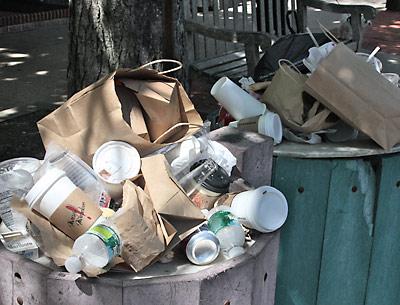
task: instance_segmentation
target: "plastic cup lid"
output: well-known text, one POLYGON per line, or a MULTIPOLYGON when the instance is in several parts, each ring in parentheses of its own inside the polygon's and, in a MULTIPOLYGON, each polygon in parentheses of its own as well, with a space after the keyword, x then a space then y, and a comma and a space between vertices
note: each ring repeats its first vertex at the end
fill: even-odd
POLYGON ((95 172, 106 182, 114 184, 118 184, 127 179, 133 178, 140 172, 141 162, 140 156, 137 150, 133 146, 121 141, 111 141, 105 143, 98 148, 93 158, 93 167, 95 172))
POLYGON ((65 172, 60 170, 56 168, 54 168, 48 171, 47 171, 45 175, 40 178, 33 186, 30 191, 29 191, 25 197, 25 199, 29 206, 32 208, 37 204, 48 190, 60 179, 66 175, 65 172))
MULTIPOLYGON (((213 192, 218 193, 224 193, 228 192, 230 183, 230 178, 228 173, 220 166, 213 161, 212 161, 216 166, 216 170, 209 175, 201 184, 201 186, 213 192)), ((193 178, 197 181, 201 177, 207 174, 208 168, 203 166, 206 161, 211 159, 203 159, 192 165, 191 170, 201 167, 201 172, 199 172, 199 176, 193 178)))

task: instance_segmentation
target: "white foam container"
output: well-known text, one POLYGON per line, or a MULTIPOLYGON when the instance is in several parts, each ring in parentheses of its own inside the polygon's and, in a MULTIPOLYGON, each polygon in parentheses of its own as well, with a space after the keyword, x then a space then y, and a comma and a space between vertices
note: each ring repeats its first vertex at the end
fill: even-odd
POLYGON ((77 187, 65 174, 65 172, 55 168, 50 170, 43 176, 39 179, 25 197, 25 199, 32 210, 33 208, 49 220, 53 214, 64 201, 77 187))
POLYGON ((214 84, 212 88, 210 94, 237 120, 238 120, 263 114, 266 110, 266 105, 260 102, 237 85, 233 82, 227 77, 222 77, 214 84))
POLYGON ((140 173, 141 161, 139 153, 133 146, 121 141, 111 141, 105 143, 98 148, 93 157, 92 164, 95 172, 105 183, 106 190, 113 199, 118 199, 122 197, 123 182, 136 176, 140 173), (106 177, 103 172, 108 172, 106 177))
POLYGON ((254 190, 242 192, 235 196, 231 205, 231 211, 244 226, 257 230, 264 233, 272 232, 280 228, 286 220, 288 213, 288 205, 285 196, 278 190, 270 186, 262 186, 254 190))

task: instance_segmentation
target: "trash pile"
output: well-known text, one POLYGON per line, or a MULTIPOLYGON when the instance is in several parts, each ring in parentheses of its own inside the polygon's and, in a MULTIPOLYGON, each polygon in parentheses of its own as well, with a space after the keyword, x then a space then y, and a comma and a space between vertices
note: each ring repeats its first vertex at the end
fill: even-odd
MULTIPOLYGON (((313 40, 316 46, 308 49, 308 56, 301 61, 301 65, 285 59, 278 60, 277 70, 272 73, 267 73, 275 65, 262 58, 260 62, 262 66, 270 80, 259 82, 244 78, 239 81, 244 90, 230 82, 227 78, 222 78, 214 84, 210 92, 221 105, 219 125, 227 125, 244 130, 252 130, 274 138, 274 143, 279 145, 282 136, 289 141, 312 144, 326 142, 342 142, 373 139, 380 147, 387 151, 400 142, 399 130, 400 100, 399 75, 395 73, 382 73, 383 64, 375 55, 379 50, 379 46, 370 54, 353 51, 344 44, 337 41, 333 36, 332 40, 320 46, 316 39, 313 40)), ((262 79, 261 70, 259 69, 257 76, 262 79)), ((291 54, 288 50, 285 54, 291 54)))
MULTIPOLYGON (((1 219, 0 236, 5 248, 34 260, 44 255, 52 259, 55 265, 64 267, 71 273, 84 272, 87 276, 94 277, 122 264, 137 272, 157 261, 167 261, 172 252, 181 249, 178 244, 185 245, 185 252, 189 261, 198 265, 210 264, 219 256, 230 258, 243 254, 248 246, 246 240, 252 228, 264 234, 281 228, 286 219, 288 208, 284 195, 274 187, 266 186, 230 193, 230 187, 236 180, 232 172, 237 160, 228 149, 209 138, 209 125, 203 122, 180 83, 175 79, 146 68, 133 70, 121 69, 105 77, 74 95, 60 107, 37 123, 46 151, 43 161, 25 156, 0 163, 0 213, 1 219)), ((268 116, 259 125, 268 129, 268 116)), ((260 110, 266 110, 263 103, 260 110)))

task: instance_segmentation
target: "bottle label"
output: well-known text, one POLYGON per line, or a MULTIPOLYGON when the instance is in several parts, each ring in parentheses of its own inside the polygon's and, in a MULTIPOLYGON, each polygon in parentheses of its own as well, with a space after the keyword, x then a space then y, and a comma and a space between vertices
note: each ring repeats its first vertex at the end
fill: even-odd
POLYGON ((220 230, 225 227, 229 226, 238 225, 240 226, 240 224, 230 211, 224 210, 216 212, 212 215, 208 221, 208 226, 210 231, 212 231, 215 235, 220 230))
POLYGON ((115 256, 116 256, 120 255, 121 247, 121 243, 120 239, 118 235, 111 227, 101 224, 97 225, 96 225, 89 229, 88 234, 92 234, 98 237, 103 241, 106 246, 108 251, 109 259, 110 260, 115 256))

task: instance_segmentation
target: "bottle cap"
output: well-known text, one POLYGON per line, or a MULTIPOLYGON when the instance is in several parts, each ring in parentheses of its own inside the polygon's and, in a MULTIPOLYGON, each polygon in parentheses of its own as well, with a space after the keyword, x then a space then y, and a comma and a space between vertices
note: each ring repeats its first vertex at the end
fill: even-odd
POLYGON ((80 258, 77 256, 69 256, 65 262, 65 267, 69 273, 77 273, 81 271, 83 267, 80 258))
POLYGON ((243 247, 236 246, 236 247, 231 248, 228 252, 227 254, 228 258, 233 258, 241 255, 245 253, 245 251, 243 247))

